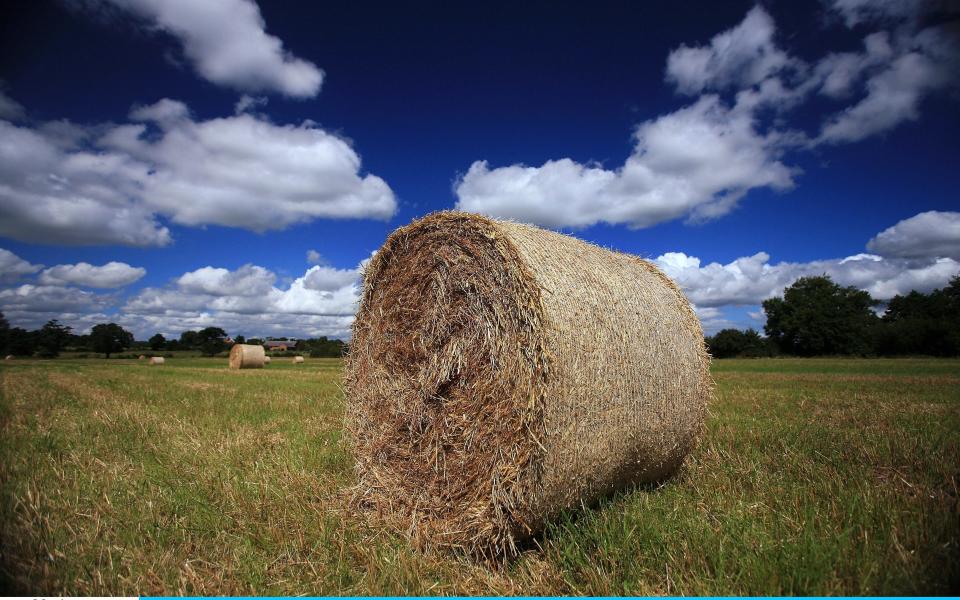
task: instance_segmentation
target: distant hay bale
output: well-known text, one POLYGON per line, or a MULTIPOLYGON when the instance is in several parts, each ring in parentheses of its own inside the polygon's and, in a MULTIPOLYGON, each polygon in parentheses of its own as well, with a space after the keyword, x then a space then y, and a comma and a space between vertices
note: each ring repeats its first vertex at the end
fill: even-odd
POLYGON ((264 356, 263 362, 265 366, 266 365, 271 363, 271 357, 267 356, 264 356))
POLYGON ((14 356, 12 355, 7 355, 4 360, 9 361, 14 360, 14 356))
POLYGON ((425 547, 447 547, 486 557, 515 554, 516 543, 533 535, 562 510, 591 503, 612 492, 638 483, 658 481, 674 473, 697 440, 712 387, 701 326, 685 296, 669 278, 648 261, 535 227, 456 212, 435 213, 393 232, 368 265, 345 372, 348 429, 356 461, 358 504, 425 547))
POLYGON ((162 365, 165 363, 165 359, 162 357, 151 357, 149 360, 148 364, 152 366, 155 365, 162 365))
POLYGON ((298 364, 300 363, 304 363, 304 357, 300 356, 296 356, 295 358, 294 356, 293 362, 298 364))
POLYGON ((138 360, 144 360, 146 358, 145 355, 139 355, 138 358, 138 360))
POLYGON ((234 344, 230 351, 229 358, 229 367, 232 369, 244 369, 261 368, 264 366, 266 357, 263 346, 259 345, 239 344, 234 344))

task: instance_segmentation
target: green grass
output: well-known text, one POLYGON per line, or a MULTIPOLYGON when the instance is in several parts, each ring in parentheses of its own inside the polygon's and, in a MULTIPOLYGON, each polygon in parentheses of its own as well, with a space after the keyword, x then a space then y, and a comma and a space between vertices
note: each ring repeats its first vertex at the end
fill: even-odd
POLYGON ((703 441, 677 476, 662 485, 629 491, 558 520, 519 558, 495 569, 454 557, 413 553, 401 538, 372 527, 347 512, 344 490, 352 484, 352 464, 341 437, 342 407, 339 360, 310 358, 303 366, 278 358, 265 370, 230 372, 224 359, 177 358, 158 368, 133 360, 12 361, 0 364, 0 590, 45 595, 132 594, 902 594, 955 592, 960 584, 960 360, 728 360, 714 363, 717 391, 703 441))

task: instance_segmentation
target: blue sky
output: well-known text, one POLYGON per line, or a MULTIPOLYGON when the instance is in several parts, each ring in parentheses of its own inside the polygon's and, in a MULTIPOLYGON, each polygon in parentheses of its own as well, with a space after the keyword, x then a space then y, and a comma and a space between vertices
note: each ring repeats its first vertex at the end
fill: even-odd
POLYGON ((900 292, 939 288, 960 271, 960 143, 958 15, 936 2, 703 2, 648 6, 620 1, 565 6, 555 3, 347 3, 340 5, 239 0, 67 0, 5 4, 0 30, 0 306, 13 325, 33 328, 54 317, 82 331, 99 322, 118 321, 142 337, 214 324, 243 335, 348 335, 357 296, 359 267, 394 228, 434 210, 456 208, 535 223, 653 260, 685 288, 708 332, 727 326, 763 328, 759 303, 802 275, 825 273, 885 300, 900 292))

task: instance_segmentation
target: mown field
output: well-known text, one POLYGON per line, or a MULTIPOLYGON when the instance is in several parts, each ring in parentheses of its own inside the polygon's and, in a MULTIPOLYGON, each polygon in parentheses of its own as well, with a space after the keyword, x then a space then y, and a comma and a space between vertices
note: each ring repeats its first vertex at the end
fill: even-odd
POLYGON ((0 590, 9 593, 52 595, 149 594, 903 594, 956 592, 960 587, 960 360, 728 360, 714 363, 717 391, 703 442, 676 477, 661 486, 632 490, 559 520, 520 558, 496 568, 449 556, 422 555, 409 550, 403 539, 377 530, 347 512, 342 489, 352 483, 351 461, 341 436, 343 401, 338 384, 342 365, 337 360, 309 359, 301 367, 278 359, 266 370, 229 372, 224 359, 181 359, 153 368, 137 361, 101 360, 11 361, 0 366, 0 590))

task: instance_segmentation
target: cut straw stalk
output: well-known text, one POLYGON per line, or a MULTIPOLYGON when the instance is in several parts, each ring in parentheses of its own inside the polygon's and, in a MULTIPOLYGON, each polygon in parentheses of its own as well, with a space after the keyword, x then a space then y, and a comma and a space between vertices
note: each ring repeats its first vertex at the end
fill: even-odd
POLYGON ((676 470, 698 437, 711 386, 701 327, 688 302, 673 282, 649 262, 534 227, 457 212, 435 213, 394 232, 368 265, 346 368, 347 421, 356 461, 358 503, 422 545, 453 548, 492 558, 516 553, 516 542, 536 533, 561 510, 588 503, 625 486, 662 479, 676 470))

